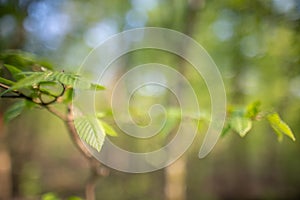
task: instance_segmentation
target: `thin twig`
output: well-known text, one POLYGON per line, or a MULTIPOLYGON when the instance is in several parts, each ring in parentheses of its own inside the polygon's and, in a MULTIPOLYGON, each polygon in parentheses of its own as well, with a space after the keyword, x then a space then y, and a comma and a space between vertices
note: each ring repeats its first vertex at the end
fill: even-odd
POLYGON ((0 83, 0 87, 4 89, 9 89, 11 87, 9 86, 8 86, 2 83, 0 83))
POLYGON ((54 108, 50 106, 46 105, 47 106, 42 106, 45 108, 50 112, 59 118, 64 121, 67 121, 67 117, 58 111, 54 108))
POLYGON ((25 98, 23 96, 19 95, 2 95, 1 98, 25 98))

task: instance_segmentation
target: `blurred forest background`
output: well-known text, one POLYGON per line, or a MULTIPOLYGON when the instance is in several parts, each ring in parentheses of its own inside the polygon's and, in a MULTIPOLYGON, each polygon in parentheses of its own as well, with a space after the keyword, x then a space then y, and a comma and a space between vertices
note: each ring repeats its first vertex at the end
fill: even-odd
MULTIPOLYGON (((180 199, 297 199, 300 195, 300 161, 299 157, 300 149, 299 139, 300 119, 300 0, 294 0, 177 0, 140 0, 122 1, 112 0, 108 1, 50 0, 0 0, 0 50, 19 49, 33 53, 52 62, 57 70, 76 71, 87 54, 102 41, 116 33, 133 28, 151 26, 173 29, 184 33, 192 37, 206 49, 218 66, 225 83, 228 104, 245 105, 254 100, 261 100, 266 109, 275 108, 290 125, 298 139, 295 143, 287 139, 279 143, 271 129, 264 123, 256 123, 254 129, 243 139, 236 134, 229 134, 221 138, 210 155, 201 160, 197 157, 201 140, 201 135, 180 161, 178 172, 172 168, 144 174, 127 174, 110 169, 110 175, 99 180, 96 191, 98 199, 119 200, 141 199, 145 200, 173 198, 171 193, 176 193, 176 185, 170 189, 170 181, 179 184, 178 188, 185 188, 180 199), (177 179, 168 180, 170 171, 179 174, 177 179)), ((25 113, 7 125, 0 121, 0 174, 10 170, 9 161, 11 161, 11 177, 0 177, 0 198, 17 197, 21 199, 38 199, 41 194, 52 192, 64 198, 74 195, 84 197, 84 187, 88 174, 88 166, 86 161, 72 144, 63 123, 45 111, 35 110, 25 113)), ((168 61, 169 57, 151 52, 146 56, 137 52, 127 59, 126 67, 151 61, 177 65, 175 60, 168 61)), ((0 100, 1 119, 6 107, 13 101, 0 100)), ((189 68, 185 72, 187 78, 198 84, 189 68)), ((205 133, 206 126, 199 131, 205 133)))

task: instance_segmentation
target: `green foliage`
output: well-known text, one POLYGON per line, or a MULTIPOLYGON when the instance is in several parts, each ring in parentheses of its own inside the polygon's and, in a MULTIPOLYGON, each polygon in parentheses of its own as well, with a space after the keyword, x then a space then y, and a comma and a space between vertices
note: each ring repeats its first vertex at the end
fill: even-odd
POLYGON ((4 84, 8 86, 11 86, 15 83, 13 81, 6 79, 2 77, 0 77, 0 83, 4 84))
POLYGON ((102 120, 98 119, 100 127, 102 131, 103 132, 107 135, 113 136, 114 137, 118 135, 117 132, 113 129, 114 128, 102 120))
POLYGON ((229 123, 230 123, 230 127, 242 137, 243 137, 250 131, 252 127, 252 123, 251 119, 248 118, 242 115, 235 115, 231 117, 229 123))
POLYGON ((268 113, 267 118, 271 126, 274 130, 278 137, 278 141, 282 141, 283 137, 284 134, 294 141, 296 140, 296 139, 292 131, 288 125, 283 121, 282 120, 278 114, 279 113, 274 112, 274 113, 269 114, 268 113))
MULTIPOLYGON (((6 122, 8 122, 21 114, 24 109, 33 107, 33 105, 41 107, 47 106, 54 103, 60 103, 67 104, 71 103, 74 94, 73 89, 74 87, 85 90, 103 90, 104 87, 100 85, 92 83, 82 78, 76 74, 56 71, 52 71, 43 67, 38 61, 35 62, 34 58, 29 56, 29 54, 18 52, 14 55, 14 52, 7 52, 0 54, 0 58, 3 64, 0 69, 8 71, 9 73, 6 79, 2 73, 0 79, 1 86, 4 90, 0 95, 4 97, 19 98, 23 98, 11 106, 6 112, 4 117, 6 122), (39 66, 38 68, 33 70, 33 66, 39 66)), ((90 145, 99 151, 101 148, 104 141, 105 133, 112 136, 116 136, 117 135, 113 128, 103 121, 98 122, 97 118, 88 116, 75 119, 74 122, 75 126, 80 137, 90 145)))
POLYGON ((246 117, 247 117, 254 120, 258 115, 260 113, 261 109, 260 110, 261 102, 259 101, 254 101, 254 102, 247 105, 246 110, 246 117))
POLYGON ((56 194, 52 193, 47 193, 43 195, 42 195, 41 199, 44 200, 61 200, 56 194))
POLYGON ((99 122, 97 118, 96 117, 87 115, 88 116, 83 116, 75 118, 74 120, 74 124, 77 131, 81 139, 88 143, 90 146, 94 148, 98 151, 100 151, 104 141, 105 136, 105 132, 101 128, 99 125, 99 122))
POLYGON ((256 102, 251 103, 244 108, 243 109, 231 107, 228 110, 228 114, 226 123, 222 133, 222 136, 226 135, 230 130, 232 130, 237 133, 242 137, 244 137, 252 128, 253 123, 254 121, 258 121, 263 119, 267 119, 269 123, 277 135, 278 139, 278 141, 282 141, 284 135, 288 136, 288 137, 294 141, 296 140, 294 135, 292 131, 288 125, 281 119, 278 113, 274 112, 266 115, 261 111, 260 107, 261 103, 258 101, 254 101, 256 102))
POLYGON ((26 100, 22 100, 18 101, 14 104, 8 108, 4 114, 4 120, 6 123, 10 121, 16 117, 19 116, 26 106, 26 100))
MULTIPOLYGON (((20 52, 16 56, 16 60, 12 59, 15 56, 11 53, 1 57, 3 63, 2 70, 5 68, 10 75, 10 80, 4 77, 0 77, 0 83, 7 86, 0 96, 4 96, 9 92, 24 98, 24 100, 18 101, 7 110, 5 114, 5 121, 7 122, 16 117, 26 108, 31 108, 33 104, 40 106, 46 106, 50 104, 57 103, 69 104, 72 100, 73 96, 73 88, 88 90, 101 90, 105 89, 103 86, 86 81, 78 75, 61 71, 54 71, 41 67, 42 65, 38 64, 38 69, 28 71, 28 66, 34 66, 34 60, 25 57, 23 61, 20 52), (20 67, 15 65, 20 63, 20 67)), ((280 142, 285 134, 295 142, 295 137, 287 124, 281 120, 277 113, 272 113, 265 116, 260 108, 261 103, 256 101, 242 108, 229 107, 227 119, 222 135, 223 137, 231 130, 237 133, 244 138, 250 131, 253 125, 253 121, 257 121, 266 118, 277 135, 280 142)), ((114 128, 101 119, 107 114, 105 113, 98 113, 97 116, 82 116, 75 119, 74 124, 79 135, 85 142, 98 151, 100 151, 104 141, 105 135, 118 136, 114 128)), ((170 133, 178 124, 181 118, 185 118, 192 119, 197 121, 202 120, 202 117, 188 116, 181 116, 181 110, 174 108, 167 109, 167 119, 161 132, 164 136, 170 133)))
MULTIPOLYGON (((60 198, 55 194, 51 192, 48 193, 44 194, 43 194, 41 198, 41 200, 61 200, 61 198, 60 198)), ((70 196, 72 197, 68 197, 67 200, 82 200, 82 198, 75 196, 70 196)))

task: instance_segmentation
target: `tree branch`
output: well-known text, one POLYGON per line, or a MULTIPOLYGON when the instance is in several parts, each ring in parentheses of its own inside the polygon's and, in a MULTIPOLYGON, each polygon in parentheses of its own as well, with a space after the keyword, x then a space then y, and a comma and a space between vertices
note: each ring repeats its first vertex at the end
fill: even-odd
POLYGON ((54 108, 46 105, 42 107, 46 108, 50 113, 51 113, 58 117, 59 118, 64 121, 67 121, 67 117, 65 116, 54 108))
POLYGON ((109 173, 108 169, 101 166, 101 163, 93 157, 91 153, 86 147, 79 137, 73 122, 74 118, 72 105, 68 105, 68 112, 66 120, 64 120, 68 129, 71 138, 74 144, 77 148, 84 156, 84 157, 88 159, 90 167, 90 175, 87 181, 86 187, 85 191, 87 200, 95 200, 95 193, 96 183, 99 177, 102 176, 107 176, 109 173))

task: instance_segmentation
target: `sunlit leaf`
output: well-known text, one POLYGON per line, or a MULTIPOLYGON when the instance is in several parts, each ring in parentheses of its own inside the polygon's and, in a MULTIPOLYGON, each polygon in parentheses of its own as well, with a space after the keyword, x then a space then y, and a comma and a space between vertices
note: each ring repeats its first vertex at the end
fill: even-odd
POLYGON ((47 193, 43 195, 42 194, 41 200, 61 200, 56 194, 52 193, 47 193))
POLYGON ((90 85, 90 89, 95 90, 103 90, 106 88, 104 86, 97 84, 91 83, 90 85))
POLYGON ((230 127, 235 131, 242 137, 243 137, 251 130, 252 126, 252 121, 249 119, 245 117, 241 116, 233 116, 230 120, 230 127))
POLYGON ((114 136, 114 137, 118 135, 117 133, 112 126, 108 124, 102 120, 99 120, 99 123, 101 128, 105 133, 107 135, 114 136))
POLYGON ((65 85, 72 86, 73 88, 75 84, 79 77, 77 75, 69 73, 61 72, 53 72, 47 79, 47 80, 52 81, 57 81, 65 85))
POLYGON ((74 123, 76 129, 80 138, 84 140, 85 142, 98 151, 100 151, 104 141, 105 135, 106 134, 102 131, 97 118, 93 116, 83 116, 81 117, 75 118, 74 123))
POLYGON ((62 95, 64 91, 64 86, 60 83, 56 81, 44 81, 39 83, 39 89, 42 93, 52 96, 57 97, 62 95))
POLYGON ((82 198, 74 196, 72 196, 67 199, 68 200, 84 200, 82 198))
POLYGON ((261 103, 260 101, 256 101, 252 103, 251 102, 248 106, 247 104, 246 111, 246 117, 253 119, 255 119, 257 115, 258 115, 261 110, 260 109, 261 103))
POLYGON ((64 93, 63 97, 62 98, 64 103, 70 103, 72 101, 74 92, 73 88, 67 88, 64 93))
POLYGON ((292 131, 288 125, 281 119, 278 113, 275 112, 268 115, 267 118, 271 126, 277 135, 278 136, 278 140, 281 141, 283 137, 284 134, 294 141, 296 140, 296 139, 292 131))

